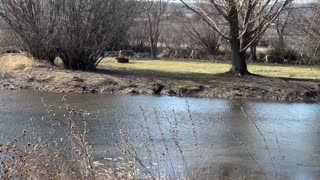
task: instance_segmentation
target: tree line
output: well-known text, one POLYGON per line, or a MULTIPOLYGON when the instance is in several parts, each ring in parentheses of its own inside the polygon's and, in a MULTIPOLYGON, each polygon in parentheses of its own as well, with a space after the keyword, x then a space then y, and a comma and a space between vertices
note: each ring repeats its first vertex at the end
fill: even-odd
MULTIPOLYGON (((160 55, 159 46, 173 47, 173 54, 177 55, 182 45, 210 54, 215 54, 223 44, 227 44, 231 52, 232 67, 230 72, 235 75, 250 75, 247 66, 247 50, 250 49, 252 59, 256 59, 256 48, 270 27, 275 27, 278 37, 279 50, 285 51, 285 36, 288 30, 288 26, 294 21, 308 41, 318 42, 320 29, 318 25, 319 8, 313 8, 312 13, 313 19, 308 16, 307 18, 295 17, 291 10, 297 4, 292 0, 213 0, 194 2, 180 0, 182 3, 172 3, 162 0, 154 1, 128 0, 5 0, 0 0, 1 5, 0 16, 14 32, 25 50, 38 59, 44 59, 53 64, 56 57, 60 57, 66 69, 81 70, 94 70, 103 58, 104 51, 120 48, 122 44, 128 44, 132 47, 150 50, 153 59, 160 55)), ((319 50, 319 42, 318 44, 314 49, 319 50)), ((314 51, 316 57, 318 51, 314 51)))

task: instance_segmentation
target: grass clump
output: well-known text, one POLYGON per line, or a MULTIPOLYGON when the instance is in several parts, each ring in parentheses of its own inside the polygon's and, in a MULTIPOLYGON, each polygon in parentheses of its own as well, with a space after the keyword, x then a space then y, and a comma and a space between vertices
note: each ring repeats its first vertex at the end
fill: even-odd
POLYGON ((36 63, 35 60, 32 59, 22 55, 12 55, 8 54, 10 55, 2 55, 0 58, 0 62, 1 66, 0 71, 5 72, 12 72, 18 70, 28 70, 32 68, 36 63))

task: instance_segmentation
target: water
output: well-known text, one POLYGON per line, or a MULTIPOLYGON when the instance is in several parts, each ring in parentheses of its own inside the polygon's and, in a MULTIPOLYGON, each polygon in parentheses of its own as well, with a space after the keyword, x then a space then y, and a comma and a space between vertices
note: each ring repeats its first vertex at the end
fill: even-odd
MULTIPOLYGON (((95 151, 95 158, 103 163, 105 157, 117 157, 119 151, 113 146, 115 142, 120 140, 119 130, 123 129, 129 134, 131 142, 142 159, 148 154, 143 148, 146 143, 142 135, 141 127, 145 126, 142 113, 146 114, 149 131, 152 136, 155 149, 160 152, 165 152, 163 140, 167 143, 170 156, 177 172, 183 172, 183 168, 190 172, 201 172, 202 176, 197 179, 212 179, 227 176, 233 178, 250 177, 254 179, 268 178, 287 179, 320 179, 320 104, 293 104, 238 101, 236 102, 225 100, 187 98, 140 96, 78 95, 69 94, 68 101, 71 106, 91 113, 88 125, 90 140, 94 143, 95 151), (176 126, 179 133, 178 138, 187 166, 183 167, 180 154, 176 152, 172 136, 169 130, 176 126), (191 121, 188 112, 188 104, 191 112, 191 121)), ((1 91, 0 100, 0 142, 4 143, 12 140, 25 129, 33 129, 34 137, 42 137, 44 140, 51 125, 47 120, 42 120, 42 116, 46 116, 46 109, 40 99, 43 98, 46 104, 52 105, 57 115, 56 122, 64 126, 62 95, 58 94, 28 91, 1 91)), ((172 175, 168 162, 159 160, 167 174, 172 175)), ((56 132, 63 134, 63 130, 56 132)))

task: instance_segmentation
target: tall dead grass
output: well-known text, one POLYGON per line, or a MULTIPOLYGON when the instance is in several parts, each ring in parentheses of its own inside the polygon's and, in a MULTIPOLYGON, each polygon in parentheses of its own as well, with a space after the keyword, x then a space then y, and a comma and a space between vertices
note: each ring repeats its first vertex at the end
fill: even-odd
POLYGON ((7 55, 2 55, 0 58, 0 65, 1 63, 0 71, 3 72, 9 73, 18 70, 29 70, 34 66, 37 64, 36 61, 26 56, 22 55, 10 54, 5 54, 7 55))

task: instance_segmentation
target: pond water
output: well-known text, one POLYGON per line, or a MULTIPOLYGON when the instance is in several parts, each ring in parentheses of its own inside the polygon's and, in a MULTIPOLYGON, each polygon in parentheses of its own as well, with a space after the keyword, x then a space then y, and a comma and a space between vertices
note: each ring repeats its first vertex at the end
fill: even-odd
MULTIPOLYGON (((142 159, 151 158, 145 149, 146 142, 144 134, 152 135, 152 141, 148 143, 155 151, 164 152, 174 167, 173 172, 167 160, 157 160, 162 165, 161 170, 169 176, 173 173, 184 172, 200 172, 202 175, 195 179, 213 179, 225 176, 236 179, 243 177, 258 179, 264 178, 275 179, 320 179, 320 104, 307 104, 301 103, 293 104, 266 102, 249 102, 242 100, 235 101, 212 99, 182 98, 172 97, 142 96, 85 95, 84 95, 69 94, 68 102, 71 106, 91 113, 87 126, 91 141, 94 145, 94 154, 96 159, 102 162, 107 161, 106 157, 118 157, 117 148, 113 146, 115 142, 120 140, 119 130, 123 130, 131 137, 130 141, 142 159), (175 140, 179 141, 179 146, 183 152, 181 156, 174 144, 175 140), (174 137, 173 133, 180 134, 174 137), (143 113, 147 119, 144 121, 143 113)), ((12 140, 25 129, 33 129, 33 133, 40 137, 45 138, 45 134, 50 127, 50 123, 42 118, 47 113, 41 98, 48 104, 52 105, 57 116, 56 121, 63 126, 65 120, 61 117, 64 112, 59 106, 63 106, 61 94, 27 91, 1 91, 0 100, 0 143, 5 143, 12 140)))

